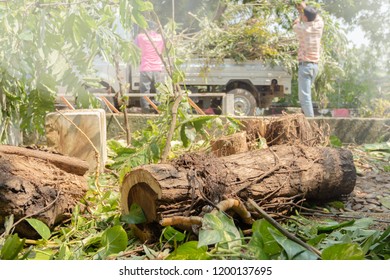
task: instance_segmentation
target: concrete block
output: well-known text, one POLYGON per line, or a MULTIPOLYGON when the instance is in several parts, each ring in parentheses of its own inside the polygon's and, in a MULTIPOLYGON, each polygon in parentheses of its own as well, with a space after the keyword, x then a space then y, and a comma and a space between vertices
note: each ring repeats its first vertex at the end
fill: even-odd
POLYGON ((107 150, 106 141, 107 137, 106 132, 106 115, 104 109, 94 109, 90 110, 76 110, 56 112, 47 114, 45 122, 46 137, 48 147, 52 147, 62 154, 79 158, 88 162, 90 167, 91 172, 95 171, 98 163, 97 161, 95 147, 99 153, 100 172, 104 171, 104 166, 107 159, 107 150))

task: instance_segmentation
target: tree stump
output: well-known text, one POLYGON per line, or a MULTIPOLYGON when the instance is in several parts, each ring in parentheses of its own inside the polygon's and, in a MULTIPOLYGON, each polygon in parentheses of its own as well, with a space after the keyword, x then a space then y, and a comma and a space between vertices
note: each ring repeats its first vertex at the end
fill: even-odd
MULTIPOLYGON (((14 221, 27 217, 35 218, 41 220, 51 228, 65 219, 69 218, 72 211, 77 202, 83 197, 88 188, 87 181, 84 175, 89 169, 88 164, 84 161, 75 158, 39 151, 23 148, 8 146, 0 146, 0 225, 4 224, 4 218, 10 215, 14 215, 14 221)), ((34 238, 39 237, 33 229, 26 223, 20 223, 15 230, 21 235, 30 238, 34 238)))
POLYGON ((243 121, 243 128, 247 133, 247 140, 249 144, 257 141, 260 137, 265 138, 268 146, 277 145, 294 145, 317 146, 321 145, 324 146, 329 143, 329 137, 330 131, 329 126, 321 127, 315 123, 310 123, 303 114, 285 114, 276 118, 269 118, 243 121))
POLYGON ((169 164, 157 164, 142 166, 128 173, 121 186, 121 204, 123 213, 127 215, 132 204, 136 203, 143 209, 148 223, 162 222, 161 219, 178 216, 200 216, 205 210, 205 205, 214 207, 221 201, 231 198, 235 198, 244 202, 250 197, 261 205, 268 201, 275 206, 273 210, 277 211, 278 205, 282 206, 283 199, 302 197, 313 200, 325 200, 351 193, 354 188, 356 180, 356 172, 353 160, 352 154, 349 150, 332 148, 281 145, 262 150, 256 150, 218 158, 205 155, 188 154, 169 164))
POLYGON ((226 156, 239 153, 248 151, 248 146, 246 140, 247 136, 245 131, 222 137, 216 140, 211 143, 211 148, 213 152, 217 157, 226 156))

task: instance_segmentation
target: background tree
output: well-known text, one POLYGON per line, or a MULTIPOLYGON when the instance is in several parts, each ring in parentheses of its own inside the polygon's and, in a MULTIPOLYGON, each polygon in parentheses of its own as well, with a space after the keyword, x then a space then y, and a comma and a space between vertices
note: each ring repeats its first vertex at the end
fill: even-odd
POLYGON ((21 132, 28 130, 43 132, 44 114, 53 110, 55 95, 61 88, 65 91, 76 95, 80 107, 96 106, 96 100, 87 92, 85 84, 96 82, 92 65, 95 58, 99 56, 112 63, 116 60, 127 61, 136 60, 138 56, 137 49, 131 41, 120 36, 117 31, 116 27, 120 21, 126 33, 131 32, 132 22, 145 24, 140 12, 152 9, 151 3, 138 0, 132 1, 70 1, 66 2, 26 0, 22 1, 0 1, 0 25, 2 29, 0 36, 0 100, 1 104, 0 117, 1 121, 0 130, 0 142, 16 143, 21 142, 21 132))
POLYGON ((324 8, 341 20, 346 27, 346 31, 359 30, 365 35, 366 43, 360 46, 351 46, 346 56, 340 58, 340 62, 343 66, 346 75, 336 80, 338 91, 337 95, 338 104, 334 103, 335 98, 330 102, 336 106, 340 106, 340 102, 346 106, 358 108, 360 115, 367 116, 388 117, 390 113, 390 86, 388 82, 390 75, 390 4, 387 0, 371 1, 372 0, 364 1, 353 0, 349 1, 323 0, 324 8))

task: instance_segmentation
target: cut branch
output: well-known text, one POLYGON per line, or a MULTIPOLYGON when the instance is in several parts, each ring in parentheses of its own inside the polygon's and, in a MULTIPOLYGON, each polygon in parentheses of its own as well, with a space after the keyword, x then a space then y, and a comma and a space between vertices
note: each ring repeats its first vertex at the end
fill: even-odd
POLYGON ((305 248, 310 251, 314 253, 320 258, 321 258, 321 252, 317 249, 304 242, 289 232, 285 229, 276 221, 257 205, 256 202, 251 199, 248 199, 248 201, 262 216, 268 222, 289 239, 297 243, 305 248))
MULTIPOLYGON (((147 219, 146 224, 153 223, 159 223, 166 218, 178 216, 200 216, 215 209, 231 209, 246 222, 250 222, 250 217, 237 201, 247 201, 249 197, 261 204, 263 208, 276 213, 286 214, 293 209, 297 200, 325 200, 351 193, 356 183, 356 172, 353 160, 352 154, 349 150, 320 147, 309 147, 280 145, 264 150, 258 150, 217 158, 205 155, 187 154, 172 163, 146 165, 135 169, 126 175, 121 188, 121 203, 122 211, 127 214, 132 204, 137 203, 143 210, 147 219)), ((248 210, 253 215, 258 215, 257 211, 248 210)))

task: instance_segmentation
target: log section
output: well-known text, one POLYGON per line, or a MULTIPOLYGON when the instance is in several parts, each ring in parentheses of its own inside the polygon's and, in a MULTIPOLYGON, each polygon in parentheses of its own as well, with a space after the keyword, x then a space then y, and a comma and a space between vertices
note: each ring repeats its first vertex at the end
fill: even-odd
MULTIPOLYGON (((74 207, 82 198, 88 189, 87 179, 84 175, 88 170, 89 166, 86 162, 78 159, 19 147, 3 146, 0 145, 0 227, 4 222, 4 218, 10 215, 14 215, 15 221, 28 217, 36 218, 47 224, 51 229, 57 224, 69 218, 74 207)), ((30 238, 39 238, 39 235, 25 222, 19 224, 15 229, 20 235, 30 238)))
POLYGON ((293 146, 282 145, 269 147, 268 149, 251 151, 219 158, 200 155, 186 155, 171 164, 157 164, 140 167, 127 174, 121 186, 121 206, 124 214, 128 213, 133 202, 141 206, 145 213, 148 222, 158 222, 165 218, 175 216, 189 216, 200 215, 205 206, 215 206, 219 201, 229 198, 237 198, 245 202, 249 197, 258 202, 277 197, 290 197, 299 196, 315 200, 326 200, 348 194, 353 191, 356 180, 356 172, 353 160, 352 154, 349 150, 321 147, 293 146))

